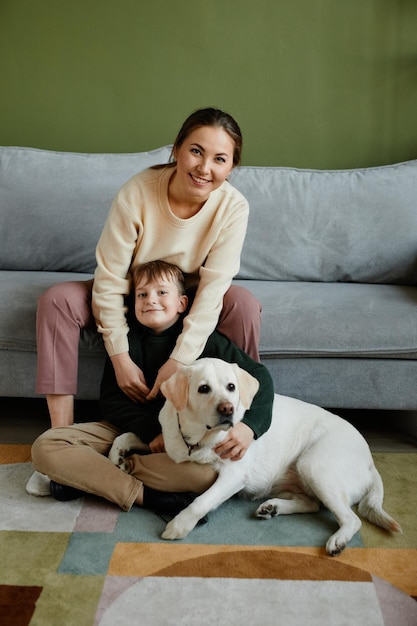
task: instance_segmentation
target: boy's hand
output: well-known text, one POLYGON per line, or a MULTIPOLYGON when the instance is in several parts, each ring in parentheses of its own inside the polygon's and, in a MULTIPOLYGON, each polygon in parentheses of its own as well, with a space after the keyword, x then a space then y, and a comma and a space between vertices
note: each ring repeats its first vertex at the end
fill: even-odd
POLYGON ((241 421, 229 430, 224 440, 214 448, 214 452, 219 455, 223 459, 230 459, 234 461, 240 460, 245 454, 254 438, 254 433, 250 427, 243 423, 241 421))
POLYGON ((128 352, 116 355, 111 358, 115 373, 117 382, 121 390, 134 402, 144 403, 149 392, 142 370, 132 361, 128 353, 128 352))
POLYGON ((149 443, 149 447, 152 453, 156 453, 165 452, 164 440, 163 437, 162 433, 156 437, 149 443))
POLYGON ((146 400, 151 400, 155 398, 159 393, 160 387, 162 383, 169 378, 181 368, 183 364, 175 360, 176 359, 169 358, 165 363, 159 370, 155 383, 150 393, 146 396, 146 400))

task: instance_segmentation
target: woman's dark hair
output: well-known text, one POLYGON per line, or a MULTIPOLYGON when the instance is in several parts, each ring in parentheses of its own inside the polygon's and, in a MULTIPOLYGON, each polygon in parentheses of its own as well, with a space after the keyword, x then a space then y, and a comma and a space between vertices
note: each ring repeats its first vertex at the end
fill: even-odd
POLYGON ((221 128, 230 136, 234 143, 233 166, 239 165, 241 159, 242 145, 242 135, 238 124, 229 114, 213 107, 196 110, 188 117, 183 124, 175 140, 172 150, 169 165, 175 166, 174 153, 184 142, 189 135, 195 130, 200 127, 207 126, 217 127, 221 128))

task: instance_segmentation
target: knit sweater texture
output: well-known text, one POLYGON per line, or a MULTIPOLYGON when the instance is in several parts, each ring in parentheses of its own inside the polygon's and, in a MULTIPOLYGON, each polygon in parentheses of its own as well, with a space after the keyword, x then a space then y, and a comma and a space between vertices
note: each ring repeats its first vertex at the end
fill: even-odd
POLYGON ((185 275, 187 288, 198 287, 190 312, 184 320, 183 331, 178 338, 169 356, 184 364, 190 364, 200 355, 209 336, 216 327, 222 307, 223 297, 239 269, 241 252, 247 228, 249 208, 245 197, 226 181, 212 193, 198 213, 187 219, 180 219, 171 211, 168 200, 168 185, 175 168, 166 167, 161 169, 149 169, 134 176, 121 189, 116 196, 96 249, 97 266, 94 280, 92 305, 98 328, 102 334, 107 352, 111 356, 128 351, 128 325, 126 319, 126 298, 130 290, 130 272, 136 265, 159 259, 178 265, 185 275))

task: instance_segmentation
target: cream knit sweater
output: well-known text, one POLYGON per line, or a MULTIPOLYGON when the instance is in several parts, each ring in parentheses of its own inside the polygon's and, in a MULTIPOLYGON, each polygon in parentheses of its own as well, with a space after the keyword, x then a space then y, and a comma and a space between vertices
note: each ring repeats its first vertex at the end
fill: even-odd
POLYGON ((227 182, 213 192, 200 211, 190 219, 180 219, 173 214, 168 203, 168 185, 174 168, 149 169, 134 176, 120 189, 113 203, 96 250, 97 265, 93 289, 93 311, 99 330, 103 335, 107 353, 111 356, 128 351, 128 328, 125 315, 124 296, 130 292, 130 269, 139 264, 159 259, 178 265, 185 275, 187 287, 198 285, 196 296, 171 356, 181 363, 188 364, 195 360, 201 353, 209 336, 216 326, 222 307, 223 297, 239 268, 241 251, 246 233, 249 210, 245 197, 227 182))

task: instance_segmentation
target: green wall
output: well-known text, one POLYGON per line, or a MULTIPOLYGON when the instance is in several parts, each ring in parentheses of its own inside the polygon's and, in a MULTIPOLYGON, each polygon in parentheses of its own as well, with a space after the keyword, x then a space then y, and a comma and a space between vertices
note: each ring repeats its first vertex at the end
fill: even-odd
POLYGON ((344 168, 382 164, 417 158, 417 0, 185 0, 0 0, 0 144, 89 152, 131 152, 154 148, 171 142, 184 118, 195 108, 214 104, 234 114, 244 133, 244 160, 245 164, 327 168, 344 168))

